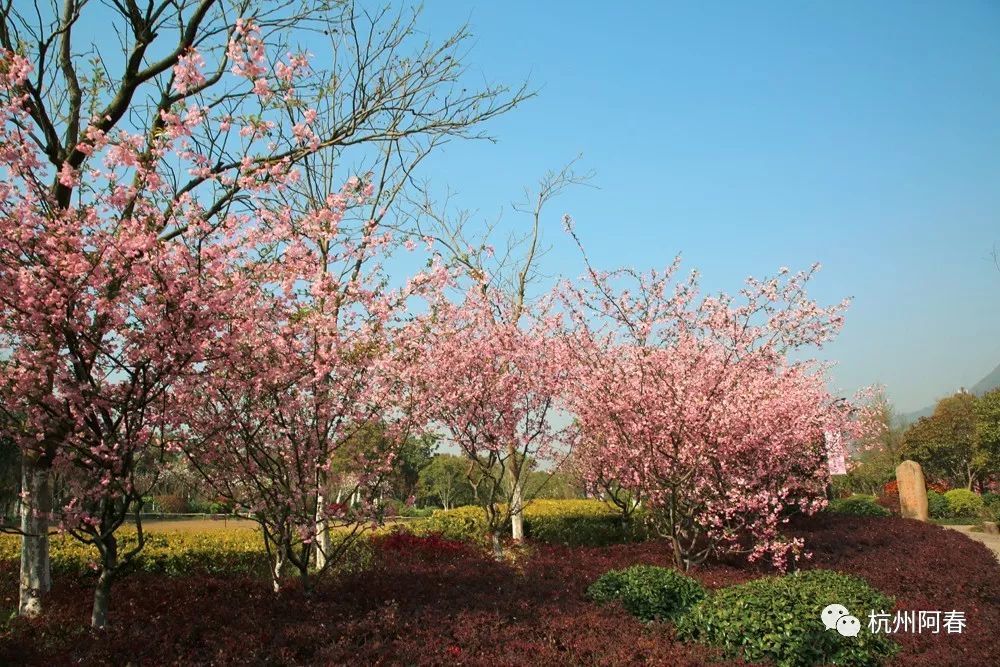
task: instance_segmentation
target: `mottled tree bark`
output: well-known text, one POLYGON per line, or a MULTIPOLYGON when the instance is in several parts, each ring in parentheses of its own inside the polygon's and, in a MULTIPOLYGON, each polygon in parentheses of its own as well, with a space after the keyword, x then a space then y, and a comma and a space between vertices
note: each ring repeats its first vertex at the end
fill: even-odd
POLYGON ((110 596, 113 576, 118 564, 118 551, 117 538, 112 534, 103 542, 102 555, 102 569, 95 589, 91 623, 93 629, 103 629, 107 627, 110 596))
POLYGON ((37 462, 25 456, 22 462, 22 485, 21 518, 22 544, 20 570, 19 603, 18 612, 20 616, 34 617, 42 614, 42 598, 51 588, 48 533, 52 499, 50 480, 50 471, 47 466, 39 466, 37 462))
POLYGON ((317 500, 316 517, 316 529, 317 537, 315 563, 317 570, 321 570, 326 566, 331 547, 331 539, 330 535, 329 522, 326 516, 326 503, 325 496, 322 490, 318 494, 317 500))
POLYGON ((513 540, 520 543, 524 538, 523 515, 523 483, 520 474, 517 474, 515 479, 511 497, 511 513, 512 535, 513 540))
POLYGON ((285 562, 284 553, 282 547, 277 547, 273 558, 271 576, 272 574, 272 583, 273 591, 276 593, 280 592, 281 586, 281 577, 285 562))
POLYGON ((112 578, 110 572, 106 570, 102 570, 95 591, 91 622, 91 626, 96 629, 103 629, 107 626, 107 622, 112 578))

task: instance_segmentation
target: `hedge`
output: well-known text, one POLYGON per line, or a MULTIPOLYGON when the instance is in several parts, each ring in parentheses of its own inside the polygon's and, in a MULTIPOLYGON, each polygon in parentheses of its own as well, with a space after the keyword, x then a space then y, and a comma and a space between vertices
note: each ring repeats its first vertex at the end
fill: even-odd
MULTIPOLYGON (((641 518, 636 518, 624 523, 620 513, 600 500, 536 500, 527 505, 524 510, 525 537, 545 543, 572 546, 598 546, 642 540, 646 535, 641 518)), ((477 506, 465 506, 450 510, 436 510, 431 517, 414 521, 407 525, 408 529, 418 534, 438 533, 449 539, 483 542, 486 530, 486 519, 484 510, 477 506)), ((510 531, 509 522, 504 528, 505 533, 510 531)))
POLYGON ((852 516, 877 517, 886 517, 891 516, 891 512, 887 509, 878 503, 875 497, 871 496, 857 494, 846 498, 836 499, 830 502, 828 506, 828 511, 852 516))
MULTIPOLYGON (((214 574, 244 574, 267 575, 269 571, 266 554, 261 535, 256 531, 248 529, 238 529, 229 531, 146 532, 144 546, 130 567, 143 572, 169 575, 214 574)), ((97 548, 78 541, 67 535, 61 534, 50 537, 50 562, 53 573, 79 576, 95 572, 100 561, 97 548)), ((352 569, 369 561, 371 548, 368 540, 360 539, 350 545, 342 560, 343 564, 339 571, 352 569)), ((15 535, 0 535, 0 561, 18 561, 20 557, 20 537, 15 535)), ((125 552, 135 544, 136 534, 134 530, 126 528, 118 531, 119 553, 125 552)))

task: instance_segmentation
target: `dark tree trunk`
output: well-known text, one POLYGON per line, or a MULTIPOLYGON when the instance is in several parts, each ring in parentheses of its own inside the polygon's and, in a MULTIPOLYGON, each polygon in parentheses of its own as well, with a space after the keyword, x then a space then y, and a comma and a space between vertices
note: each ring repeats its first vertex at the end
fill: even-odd
POLYGON ((105 543, 105 547, 102 553, 102 568, 95 591, 91 623, 93 629, 104 629, 107 625, 111 588, 114 574, 117 564, 117 538, 112 534, 105 543))

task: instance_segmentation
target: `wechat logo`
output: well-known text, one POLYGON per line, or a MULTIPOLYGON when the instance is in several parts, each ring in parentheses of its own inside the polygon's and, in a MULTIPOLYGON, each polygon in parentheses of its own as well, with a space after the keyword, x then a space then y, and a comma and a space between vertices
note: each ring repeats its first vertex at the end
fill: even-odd
POLYGON ((824 608, 821 614, 821 618, 825 626, 828 630, 835 629, 843 636, 848 637, 855 637, 860 633, 861 625, 858 618, 850 614, 847 608, 839 604, 831 604, 824 608))

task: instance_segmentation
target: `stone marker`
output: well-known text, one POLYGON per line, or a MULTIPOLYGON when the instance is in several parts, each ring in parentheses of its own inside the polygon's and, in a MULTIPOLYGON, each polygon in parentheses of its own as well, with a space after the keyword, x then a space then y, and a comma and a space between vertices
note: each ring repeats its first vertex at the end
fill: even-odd
POLYGON ((911 518, 926 522, 929 518, 928 511, 928 502, 924 475, 919 464, 914 461, 908 460, 899 464, 896 469, 896 474, 901 513, 904 518, 911 518))

